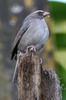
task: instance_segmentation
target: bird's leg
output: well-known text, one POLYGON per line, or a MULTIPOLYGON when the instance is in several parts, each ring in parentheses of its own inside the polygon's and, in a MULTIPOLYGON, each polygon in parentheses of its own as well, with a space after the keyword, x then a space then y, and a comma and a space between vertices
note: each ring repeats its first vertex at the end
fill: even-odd
POLYGON ((27 51, 32 51, 36 52, 36 48, 37 50, 36 46, 32 45, 31 45, 27 47, 27 51))

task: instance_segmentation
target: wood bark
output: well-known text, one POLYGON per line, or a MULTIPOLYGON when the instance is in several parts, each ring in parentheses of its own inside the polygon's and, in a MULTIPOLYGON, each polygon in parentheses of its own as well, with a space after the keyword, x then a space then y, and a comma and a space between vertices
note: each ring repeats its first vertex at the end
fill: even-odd
POLYGON ((62 94, 61 90, 60 83, 59 81, 56 73, 52 71, 47 69, 43 69, 40 63, 40 59, 38 55, 36 53, 32 52, 27 52, 27 53, 20 55, 18 61, 19 59, 18 72, 18 99, 21 100, 62 100, 62 94))

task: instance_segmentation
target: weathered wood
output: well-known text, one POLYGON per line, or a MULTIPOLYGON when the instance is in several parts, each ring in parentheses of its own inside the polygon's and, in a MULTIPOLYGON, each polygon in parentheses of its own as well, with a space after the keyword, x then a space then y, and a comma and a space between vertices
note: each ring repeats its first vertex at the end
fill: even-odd
POLYGON ((60 86, 60 83, 55 72, 45 69, 43 70, 42 66, 40 64, 40 59, 37 54, 36 54, 33 52, 27 52, 29 53, 22 54, 22 57, 20 54, 18 61, 19 59, 18 72, 18 99, 21 100, 62 100, 62 94, 60 86))

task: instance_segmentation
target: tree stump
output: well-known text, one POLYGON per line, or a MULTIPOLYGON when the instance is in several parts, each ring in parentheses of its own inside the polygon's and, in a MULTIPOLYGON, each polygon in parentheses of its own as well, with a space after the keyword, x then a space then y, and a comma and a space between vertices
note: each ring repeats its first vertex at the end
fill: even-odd
POLYGON ((17 59, 19 63, 18 66, 18 99, 21 100, 62 100, 62 94, 61 90, 60 83, 57 76, 55 72, 45 69, 43 69, 40 63, 40 59, 38 55, 34 52, 27 52, 27 53, 20 55, 19 53, 19 59, 17 59))

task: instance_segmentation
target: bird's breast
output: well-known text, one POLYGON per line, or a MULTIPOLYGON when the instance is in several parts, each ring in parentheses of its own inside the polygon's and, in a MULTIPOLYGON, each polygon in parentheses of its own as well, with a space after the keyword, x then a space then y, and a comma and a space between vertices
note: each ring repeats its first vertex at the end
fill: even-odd
POLYGON ((39 20, 35 20, 32 22, 31 23, 28 29, 24 34, 20 42, 20 47, 21 45, 23 49, 24 48, 30 45, 36 45, 40 43, 41 42, 45 42, 48 35, 48 31, 47 33, 48 29, 46 23, 42 22, 44 21, 39 20))

